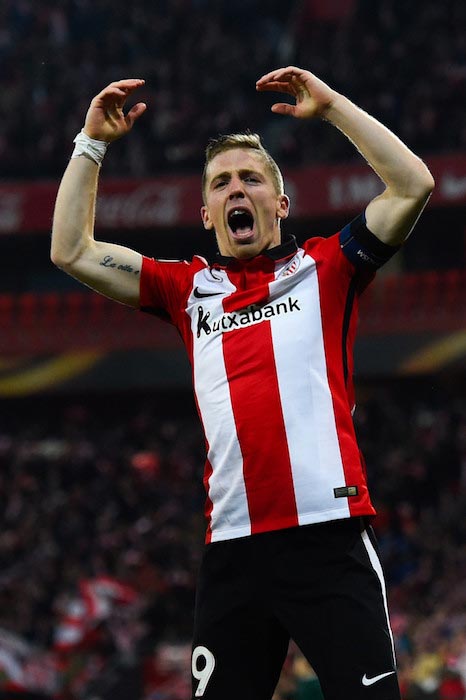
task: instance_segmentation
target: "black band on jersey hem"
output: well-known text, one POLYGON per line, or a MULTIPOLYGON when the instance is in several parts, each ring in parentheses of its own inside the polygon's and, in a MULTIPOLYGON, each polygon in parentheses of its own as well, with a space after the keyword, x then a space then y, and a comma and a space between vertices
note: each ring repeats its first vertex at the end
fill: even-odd
POLYGON ((376 269, 380 267, 392 257, 402 246, 392 246, 383 242, 367 228, 365 215, 363 212, 349 224, 343 228, 340 234, 340 244, 342 251, 349 260, 359 269, 376 269))
MULTIPOLYGON (((282 234, 282 242, 277 246, 263 251, 258 256, 253 257, 258 257, 262 255, 266 256, 275 261, 277 261, 295 254, 298 250, 298 247, 295 236, 288 234, 282 234)), ((231 256, 224 256, 217 252, 215 262, 224 267, 228 266, 231 262, 240 260, 242 260, 231 256)))

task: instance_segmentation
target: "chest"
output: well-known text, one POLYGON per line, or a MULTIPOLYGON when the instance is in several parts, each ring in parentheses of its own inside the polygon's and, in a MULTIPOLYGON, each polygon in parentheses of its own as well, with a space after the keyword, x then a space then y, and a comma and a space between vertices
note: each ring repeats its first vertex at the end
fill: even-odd
POLYGON ((206 353, 210 346, 233 342, 233 338, 240 338, 242 347, 249 338, 257 337, 258 327, 264 332, 272 333, 276 339, 281 335, 281 342, 295 342, 306 339, 311 342, 313 333, 320 331, 320 309, 321 281, 315 260, 299 253, 290 260, 275 266, 273 270, 243 269, 232 272, 226 270, 204 269, 194 275, 192 290, 185 310, 190 322, 190 332, 194 349, 206 353))

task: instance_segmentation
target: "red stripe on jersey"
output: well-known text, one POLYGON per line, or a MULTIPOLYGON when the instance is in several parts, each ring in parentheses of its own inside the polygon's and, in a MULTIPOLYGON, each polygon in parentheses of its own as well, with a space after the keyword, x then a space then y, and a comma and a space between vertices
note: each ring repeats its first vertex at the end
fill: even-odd
MULTIPOLYGON (((348 330, 349 338, 343 338, 344 324, 344 316, 348 295, 352 293, 351 284, 353 277, 348 275, 348 262, 341 252, 341 270, 335 269, 335 265, 317 265, 319 289, 326 289, 326 293, 320 295, 321 314, 328 380, 331 392, 342 463, 345 475, 346 486, 357 485, 360 491, 356 503, 348 497, 348 504, 351 515, 376 513, 370 501, 367 486, 361 484, 361 475, 364 471, 356 438, 351 412, 353 405, 353 395, 352 378, 348 376, 348 387, 345 383, 343 352, 343 344, 348 354, 347 367, 351 371, 353 366, 352 345, 357 316, 357 294, 354 298, 348 330), (337 285, 333 279, 325 279, 326 275, 334 276, 336 272, 341 281, 337 285), (347 283, 343 283, 346 277, 347 283)), ((335 238, 335 245, 339 245, 338 238, 335 238)))
POLYGON ((273 260, 260 256, 261 257, 241 262, 233 262, 227 271, 229 280, 236 288, 236 292, 224 300, 224 308, 225 312, 234 312, 245 308, 253 304, 258 304, 262 305, 267 303, 269 299, 269 284, 274 278, 275 264, 273 260))
POLYGON ((298 525, 298 520, 290 460, 280 398, 273 351, 272 336, 269 322, 263 322, 241 330, 236 330, 223 334, 223 353, 229 384, 232 407, 238 439, 243 459, 243 471, 251 525, 251 534, 298 525), (259 441, 261 450, 256 449, 259 441))

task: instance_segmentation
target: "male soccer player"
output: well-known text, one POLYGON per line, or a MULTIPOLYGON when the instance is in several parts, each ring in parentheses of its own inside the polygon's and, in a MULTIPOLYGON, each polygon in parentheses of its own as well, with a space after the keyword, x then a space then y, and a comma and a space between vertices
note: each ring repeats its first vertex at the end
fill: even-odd
POLYGON ((58 194, 53 225, 52 259, 59 267, 103 294, 166 319, 177 326, 185 342, 193 368, 194 389, 208 449, 205 472, 207 540, 197 591, 192 664, 193 697, 208 700, 271 700, 291 636, 317 672, 326 700, 400 700, 383 577, 368 518, 374 514, 353 426, 352 353, 358 298, 380 265, 390 258, 409 235, 435 186, 427 167, 384 126, 306 70, 291 66, 273 71, 257 81, 257 91, 270 90, 291 94, 293 104, 276 103, 271 110, 299 118, 320 117, 344 132, 383 181, 386 189, 354 220, 331 238, 310 238, 300 247, 292 236, 281 236, 280 224, 290 211, 280 171, 255 134, 236 134, 215 139, 208 147, 202 185, 204 202, 201 212, 204 228, 215 233, 220 254, 212 264, 195 255, 191 262, 160 262, 128 249, 93 239, 94 214, 99 168, 108 143, 127 133, 147 106, 139 102, 126 115, 123 110, 127 97, 143 84, 142 80, 124 80, 110 84, 92 101, 58 194))

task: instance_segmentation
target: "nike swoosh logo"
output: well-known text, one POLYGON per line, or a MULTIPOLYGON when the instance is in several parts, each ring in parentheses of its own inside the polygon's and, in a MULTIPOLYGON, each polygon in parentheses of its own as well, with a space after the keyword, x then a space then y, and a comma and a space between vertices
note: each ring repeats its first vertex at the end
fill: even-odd
POLYGON ((395 673, 395 671, 391 671, 376 676, 371 678, 368 678, 365 673, 362 679, 362 684, 365 686, 370 686, 376 683, 386 677, 391 675, 395 673))
POLYGON ((198 287, 195 287, 193 291, 193 295, 197 298, 204 298, 216 295, 222 294, 222 292, 220 292, 202 293, 198 291, 198 287))

